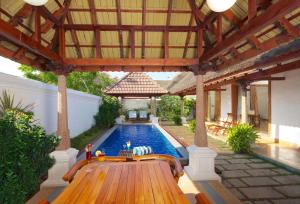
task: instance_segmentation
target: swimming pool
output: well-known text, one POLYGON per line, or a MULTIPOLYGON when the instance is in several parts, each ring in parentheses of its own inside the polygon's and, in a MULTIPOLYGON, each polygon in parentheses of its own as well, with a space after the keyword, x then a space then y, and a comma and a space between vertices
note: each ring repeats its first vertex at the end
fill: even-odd
POLYGON ((108 138, 101 144, 97 148, 97 150, 104 150, 106 155, 111 156, 117 156, 120 150, 124 149, 123 145, 125 145, 127 141, 131 141, 131 147, 142 146, 150 146, 155 154, 167 154, 173 156, 177 158, 181 158, 182 156, 176 149, 163 134, 160 130, 153 125, 121 125, 116 128, 108 138))

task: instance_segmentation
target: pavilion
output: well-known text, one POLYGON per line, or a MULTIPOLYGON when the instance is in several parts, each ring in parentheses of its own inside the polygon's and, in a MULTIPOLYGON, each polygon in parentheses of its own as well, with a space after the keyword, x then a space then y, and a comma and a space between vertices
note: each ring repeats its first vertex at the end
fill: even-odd
POLYGON ((110 87, 105 90, 105 94, 113 96, 118 97, 123 109, 127 110, 140 109, 148 109, 148 103, 150 98, 150 108, 152 116, 156 116, 156 97, 158 97, 168 93, 168 91, 162 87, 155 81, 147 75, 141 72, 131 72, 125 76, 116 83, 110 87))
POLYGON ((38 7, 27 4, 22 0, 2 0, 0 7, 0 55, 26 65, 32 66, 41 71, 54 71, 58 76, 58 121, 57 134, 63 137, 58 148, 60 154, 67 152, 70 147, 68 120, 66 88, 66 76, 73 71, 89 71, 164 72, 192 72, 195 76, 195 85, 192 89, 196 95, 196 131, 194 141, 195 145, 188 148, 190 155, 190 165, 186 169, 189 175, 195 180, 208 179, 218 179, 213 169, 215 153, 208 148, 205 124, 205 90, 217 89, 225 83, 232 82, 241 85, 246 91, 245 79, 250 80, 258 78, 274 79, 272 75, 283 71, 300 68, 299 49, 283 53, 270 55, 267 60, 250 60, 259 56, 294 40, 300 35, 299 29, 300 17, 300 0, 238 0, 231 9, 218 13, 209 9, 205 0, 167 0, 163 1, 151 0, 107 0, 101 1, 87 0, 55 0, 38 7))

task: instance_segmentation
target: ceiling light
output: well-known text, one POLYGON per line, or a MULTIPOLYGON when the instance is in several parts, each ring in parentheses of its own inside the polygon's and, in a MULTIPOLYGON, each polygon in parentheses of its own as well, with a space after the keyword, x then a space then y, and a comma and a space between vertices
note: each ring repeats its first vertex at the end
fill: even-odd
POLYGON ((235 4, 236 0, 207 0, 208 7, 213 11, 217 12, 221 12, 225 11, 229 9, 235 4))
POLYGON ((36 6, 41 6, 46 4, 48 0, 24 0, 25 2, 31 5, 36 6))

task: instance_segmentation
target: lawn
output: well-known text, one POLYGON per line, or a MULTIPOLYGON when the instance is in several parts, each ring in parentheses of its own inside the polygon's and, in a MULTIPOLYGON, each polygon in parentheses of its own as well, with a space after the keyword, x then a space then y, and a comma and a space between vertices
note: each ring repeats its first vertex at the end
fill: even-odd
POLYGON ((83 149, 86 145, 86 144, 91 143, 102 136, 107 130, 108 129, 99 128, 95 126, 79 135, 76 137, 71 139, 71 146, 79 150, 83 149))

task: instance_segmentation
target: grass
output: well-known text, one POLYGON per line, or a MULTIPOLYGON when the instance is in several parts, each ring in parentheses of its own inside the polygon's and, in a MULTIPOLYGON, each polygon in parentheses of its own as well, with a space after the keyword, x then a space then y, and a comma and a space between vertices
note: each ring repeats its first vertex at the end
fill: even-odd
POLYGON ((102 129, 98 127, 95 126, 93 127, 77 136, 77 137, 71 139, 71 145, 72 147, 80 150, 86 146, 86 144, 90 143, 97 138, 101 137, 106 130, 107 129, 102 129))

